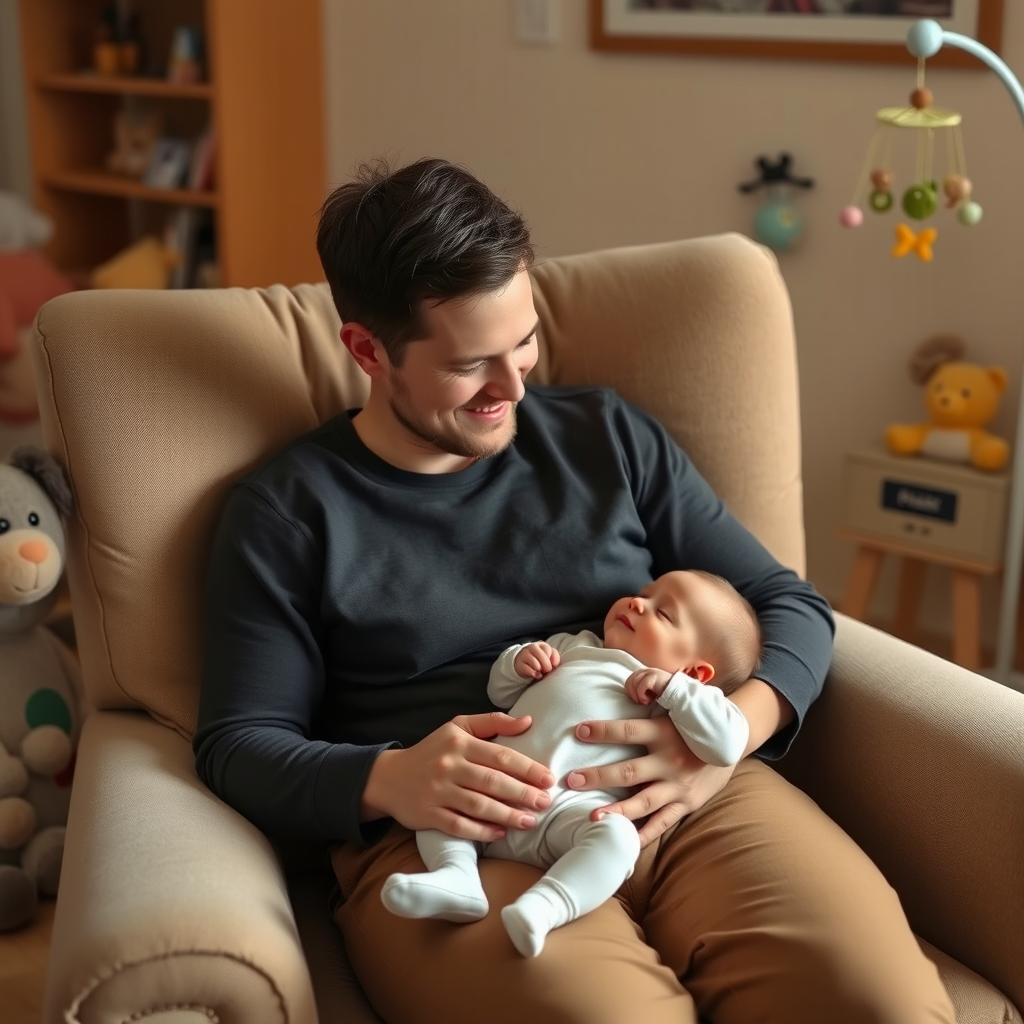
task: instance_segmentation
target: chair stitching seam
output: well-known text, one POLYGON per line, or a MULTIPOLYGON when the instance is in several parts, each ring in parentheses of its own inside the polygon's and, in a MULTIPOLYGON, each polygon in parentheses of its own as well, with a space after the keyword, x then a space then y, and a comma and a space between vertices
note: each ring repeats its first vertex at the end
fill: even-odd
MULTIPOLYGON (((125 697, 139 707, 145 707, 142 703, 126 691, 115 671, 110 649, 109 634, 106 621, 106 610, 98 584, 92 556, 92 535, 85 518, 81 504, 75 494, 75 512, 85 534, 85 561, 88 571, 89 580, 99 609, 100 625, 100 633, 103 639, 103 646, 110 674, 115 684, 125 697)), ((42 310, 36 317, 36 328, 49 371, 49 388, 52 405, 57 422, 62 443, 65 464, 72 480, 70 452, 67 440, 67 435, 56 395, 54 384, 55 377, 52 358, 48 348, 47 338, 42 322, 42 310)))
POLYGON ((166 1003, 155 1005, 146 1009, 135 1011, 129 1016, 122 1019, 121 1024, 131 1024, 147 1017, 154 1013, 179 1010, 186 1010, 202 1012, 214 1024, 220 1024, 220 1018, 212 1008, 197 1003, 166 1003))
POLYGON ((84 1024, 78 1012, 86 1000, 102 985, 124 970, 183 956, 206 956, 227 958, 250 968, 266 980, 277 1000, 282 1024, 289 1024, 289 1016, 283 995, 270 973, 251 961, 234 953, 224 950, 190 948, 160 954, 134 961, 117 960, 102 972, 93 976, 72 1000, 64 1014, 66 1024, 84 1024))

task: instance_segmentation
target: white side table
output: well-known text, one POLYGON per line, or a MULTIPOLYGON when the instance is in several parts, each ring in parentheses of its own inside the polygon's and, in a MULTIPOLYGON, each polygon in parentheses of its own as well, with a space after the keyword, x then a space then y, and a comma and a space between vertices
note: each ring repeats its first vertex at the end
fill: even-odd
POLYGON ((915 625, 929 563, 951 570, 953 617, 953 660, 971 670, 980 670, 981 598, 983 578, 1001 573, 1005 535, 1009 473, 987 473, 968 466, 920 458, 894 456, 879 446, 847 453, 843 472, 844 516, 839 535, 859 546, 840 610, 854 618, 865 618, 885 555, 902 558, 894 632, 907 636, 915 625))

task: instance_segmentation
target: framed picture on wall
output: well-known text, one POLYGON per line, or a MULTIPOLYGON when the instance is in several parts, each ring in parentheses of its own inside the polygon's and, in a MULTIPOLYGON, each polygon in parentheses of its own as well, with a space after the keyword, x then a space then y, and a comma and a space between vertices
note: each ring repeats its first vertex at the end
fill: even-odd
MULTIPOLYGON (((916 19, 929 18, 939 21, 945 29, 972 37, 998 53, 1000 45, 1004 0, 591 0, 590 33, 592 48, 607 51, 794 58, 832 60, 912 62, 904 44, 907 30, 916 19)), ((931 61, 934 65, 984 68, 975 58, 953 47, 943 47, 931 61)))

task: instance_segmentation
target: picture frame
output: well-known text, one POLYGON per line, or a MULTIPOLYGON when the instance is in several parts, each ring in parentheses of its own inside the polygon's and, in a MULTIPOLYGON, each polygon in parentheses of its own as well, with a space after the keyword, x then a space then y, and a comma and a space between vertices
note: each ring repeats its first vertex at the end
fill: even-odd
MULTIPOLYGON (((735 56, 842 61, 908 63, 914 60, 905 47, 905 36, 911 24, 922 18, 934 18, 947 30, 970 36, 997 53, 1001 43, 1004 0, 590 0, 590 48, 615 52, 735 56)), ((943 47, 929 62, 934 65, 983 69, 981 62, 955 47, 943 47)))

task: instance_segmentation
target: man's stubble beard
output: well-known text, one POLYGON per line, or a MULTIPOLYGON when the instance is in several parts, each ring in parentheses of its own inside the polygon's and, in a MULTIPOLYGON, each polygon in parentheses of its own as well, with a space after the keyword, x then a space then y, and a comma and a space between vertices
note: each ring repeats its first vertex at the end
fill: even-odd
POLYGON ((483 443, 475 443, 472 437, 462 433, 455 437, 428 431, 401 410, 399 400, 404 399, 406 394, 404 387, 399 382, 393 381, 392 393, 388 400, 390 409, 398 422, 414 436, 441 451, 463 458, 477 459, 490 457, 498 454, 511 444, 515 437, 517 428, 516 415, 517 403, 509 402, 510 408, 505 419, 500 424, 501 429, 507 429, 509 417, 511 421, 511 430, 505 442, 498 447, 488 446, 483 443))

